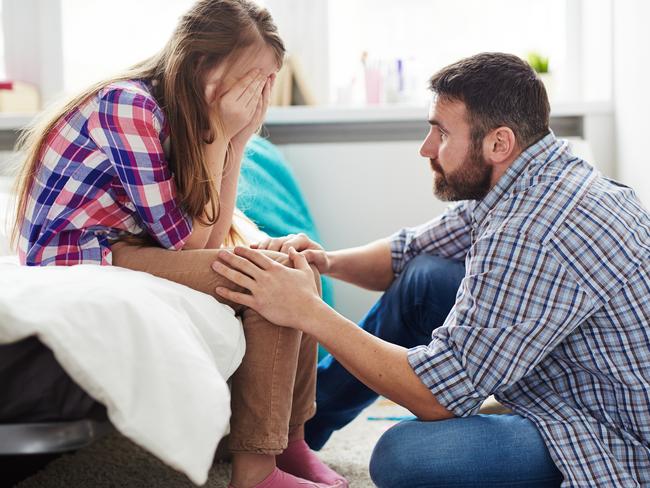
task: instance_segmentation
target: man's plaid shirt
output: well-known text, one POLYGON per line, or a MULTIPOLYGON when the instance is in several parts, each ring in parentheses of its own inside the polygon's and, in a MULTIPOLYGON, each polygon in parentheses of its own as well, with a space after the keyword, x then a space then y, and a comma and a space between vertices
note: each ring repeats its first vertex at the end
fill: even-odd
POLYGON ((441 404, 458 416, 476 415, 483 400, 491 394, 515 412, 531 420, 538 427, 558 468, 564 475, 563 487, 627 487, 650 486, 650 217, 631 189, 604 177, 590 165, 570 153, 567 146, 551 133, 522 153, 483 200, 459 203, 434 220, 419 227, 401 230, 392 239, 393 269, 398 275, 410 259, 422 252, 465 261, 466 271, 453 308, 443 326, 434 331, 432 343, 409 350, 410 365, 441 404))

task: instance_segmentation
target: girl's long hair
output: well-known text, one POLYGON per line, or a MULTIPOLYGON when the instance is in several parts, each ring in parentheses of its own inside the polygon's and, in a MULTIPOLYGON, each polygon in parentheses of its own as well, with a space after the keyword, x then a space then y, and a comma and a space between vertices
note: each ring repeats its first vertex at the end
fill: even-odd
MULTIPOLYGON (((204 95, 204 79, 207 72, 218 64, 232 60, 232 55, 261 41, 273 50, 277 58, 278 68, 282 65, 285 49, 272 18, 267 10, 248 0, 199 0, 180 20, 173 34, 163 49, 153 56, 110 78, 94 84, 59 107, 45 112, 21 134, 17 146, 25 158, 16 181, 16 214, 12 234, 12 242, 16 246, 24 220, 29 194, 40 165, 44 147, 51 132, 62 119, 110 84, 121 81, 137 79, 152 81, 153 95, 165 113, 169 125, 171 148, 168 162, 175 179, 179 202, 189 215, 208 225, 214 224, 219 216, 219 195, 208 165, 203 156, 202 143, 210 143, 220 136, 221 128, 211 126, 209 108, 204 95), (207 215, 204 210, 209 203, 211 210, 207 215)), ((227 241, 232 243, 242 239, 233 226, 227 241)), ((226 165, 231 153, 229 148, 226 165)))

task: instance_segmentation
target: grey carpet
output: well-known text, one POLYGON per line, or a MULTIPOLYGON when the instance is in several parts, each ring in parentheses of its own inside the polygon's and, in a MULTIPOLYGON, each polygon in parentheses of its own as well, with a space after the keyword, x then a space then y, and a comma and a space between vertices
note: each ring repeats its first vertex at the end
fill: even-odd
MULTIPOLYGON (((117 434, 111 434, 89 447, 75 453, 63 456, 52 462, 43 470, 17 485, 18 488, 72 488, 76 487, 91 488, 147 488, 154 487, 191 488, 195 486, 184 476, 163 464, 154 457, 125 438, 117 434)), ((372 487, 367 468, 372 448, 382 433, 396 422, 392 421, 370 421, 367 416, 380 417, 398 415, 403 415, 407 412, 385 400, 380 400, 365 411, 351 424, 335 434, 327 445, 320 453, 321 458, 350 481, 350 486, 356 488, 372 487)), ((219 488, 226 487, 230 472, 230 464, 226 463, 217 463, 211 469, 208 481, 204 486, 219 488)))

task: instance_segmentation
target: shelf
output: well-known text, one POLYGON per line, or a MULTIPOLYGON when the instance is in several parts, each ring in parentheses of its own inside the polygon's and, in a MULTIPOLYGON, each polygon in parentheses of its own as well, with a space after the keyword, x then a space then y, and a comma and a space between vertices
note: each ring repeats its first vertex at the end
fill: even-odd
POLYGON ((22 114, 4 113, 0 113, 0 131, 17 131, 22 129, 26 127, 34 118, 37 114, 22 114))
MULTIPOLYGON (((356 123, 415 121, 426 121, 428 107, 424 106, 400 105, 348 107, 324 106, 309 106, 271 107, 267 113, 266 125, 321 124, 356 123)), ((566 102, 553 105, 551 117, 583 117, 588 115, 609 114, 613 113, 613 104, 609 102, 566 102)), ((35 114, 0 114, 0 131, 14 131, 22 129, 31 122, 35 114)))
MULTIPOLYGON (((359 123, 418 121, 425 122, 428 112, 428 106, 385 105, 385 106, 344 107, 328 106, 309 106, 271 107, 267 114, 266 125, 321 124, 359 123)), ((611 114, 614 106, 609 102, 567 102, 553 105, 551 115, 553 117, 581 117, 598 114, 611 114)))

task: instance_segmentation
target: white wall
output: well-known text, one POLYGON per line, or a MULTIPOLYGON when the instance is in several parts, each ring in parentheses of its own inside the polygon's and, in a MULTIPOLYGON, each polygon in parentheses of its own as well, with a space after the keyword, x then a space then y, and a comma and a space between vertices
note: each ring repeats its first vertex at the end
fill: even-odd
POLYGON ((647 149, 647 142, 650 131, 650 87, 648 81, 650 77, 650 64, 647 58, 647 49, 650 44, 650 30, 648 26, 650 19, 650 3, 645 0, 621 0, 614 2, 614 97, 616 116, 616 125, 618 173, 620 179, 635 189, 647 208, 650 208, 650 156, 647 149))
MULTIPOLYGON (((433 180, 428 160, 419 156, 419 142, 407 142, 316 144, 285 145, 280 148, 295 173, 320 232, 325 248, 330 250, 359 245, 387 236, 405 226, 413 226, 424 222, 443 212, 446 205, 433 197, 433 180)), ((379 293, 366 291, 340 282, 335 282, 335 298, 338 310, 352 320, 358 321, 379 297, 379 293)))

